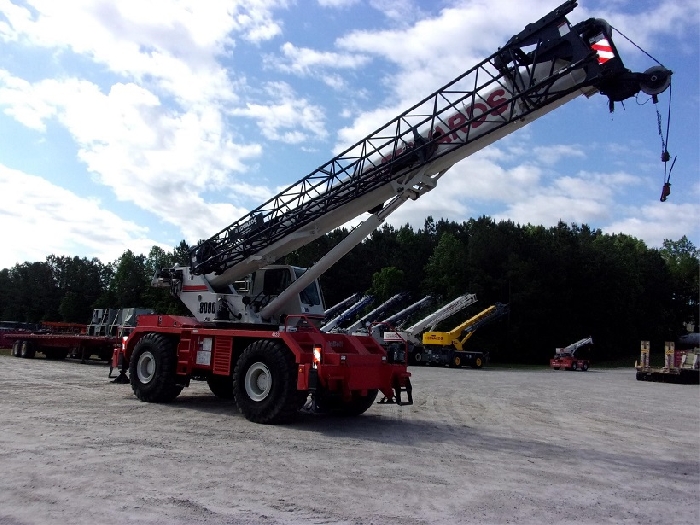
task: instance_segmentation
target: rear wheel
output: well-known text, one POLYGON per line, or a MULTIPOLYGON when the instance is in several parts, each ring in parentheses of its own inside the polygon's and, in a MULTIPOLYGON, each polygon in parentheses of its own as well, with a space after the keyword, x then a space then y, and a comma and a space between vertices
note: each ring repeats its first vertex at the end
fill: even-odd
POLYGON ((20 357, 21 347, 21 341, 17 340, 13 342, 13 344, 11 352, 11 355, 15 357, 20 357))
POLYGON ((206 380, 212 393, 217 397, 224 399, 234 399, 233 382, 233 376, 212 375, 206 380))
POLYGON ((359 416, 368 410, 374 402, 378 394, 378 389, 372 389, 365 395, 361 395, 357 392, 353 392, 353 395, 351 401, 342 403, 340 407, 340 413, 349 416, 359 416))
POLYGON ((483 368, 484 364, 484 360, 482 356, 477 356, 474 360, 473 364, 473 368, 479 369, 483 368))
POLYGON ((582 371, 588 371, 589 367, 588 363, 584 363, 582 366, 582 371))
POLYGON ((138 399, 149 402, 169 402, 175 399, 180 393, 183 387, 176 384, 176 350, 173 341, 158 333, 148 333, 137 343, 130 360, 129 369, 130 381, 134 392, 138 399))
POLYGON ((233 376, 233 390, 236 402, 242 414, 250 421, 266 424, 283 423, 293 420, 306 394, 297 390, 296 378, 297 374, 295 361, 291 352, 282 342, 275 340, 258 340, 249 345, 241 355, 236 364, 233 376))
POLYGON ((572 371, 576 371, 578 367, 576 362, 573 362, 571 365, 571 369, 572 371))
POLYGON ((24 358, 31 359, 35 357, 35 349, 33 343, 26 340, 22 342, 20 349, 20 355, 24 358))

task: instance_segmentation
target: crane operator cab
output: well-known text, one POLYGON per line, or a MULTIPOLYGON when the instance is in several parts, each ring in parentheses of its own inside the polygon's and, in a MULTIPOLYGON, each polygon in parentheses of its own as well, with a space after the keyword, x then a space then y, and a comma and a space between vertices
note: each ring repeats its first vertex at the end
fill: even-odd
POLYGON ((273 325, 283 324, 286 316, 303 314, 322 318, 325 311, 325 306, 318 280, 313 280, 297 293, 280 295, 301 277, 307 269, 286 265, 273 265, 261 268, 229 285, 213 286, 206 276, 192 274, 188 267, 179 267, 162 269, 153 277, 152 285, 160 287, 169 287, 172 295, 179 298, 199 322, 220 324, 273 325))
MULTIPOLYGON (((272 266, 263 268, 252 274, 252 289, 250 294, 251 300, 250 305, 255 311, 259 311, 276 298, 304 273, 307 269, 291 266, 272 266)), ((315 280, 284 305, 285 314, 306 314, 323 315, 325 310, 318 281, 315 280)))

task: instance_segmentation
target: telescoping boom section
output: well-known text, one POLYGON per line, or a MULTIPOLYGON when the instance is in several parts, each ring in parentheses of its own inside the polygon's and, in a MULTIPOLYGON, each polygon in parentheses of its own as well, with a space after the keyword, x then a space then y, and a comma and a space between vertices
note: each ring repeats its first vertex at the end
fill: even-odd
POLYGON ((167 287, 188 307, 194 317, 144 316, 114 358, 137 395, 143 401, 170 401, 193 379, 206 380, 215 395, 234 398, 243 415, 253 421, 269 423, 289 420, 300 407, 356 414, 366 411, 380 391, 386 401, 413 402, 405 351, 387 351, 373 337, 319 330, 325 313, 318 277, 364 238, 402 204, 431 190, 452 165, 578 96, 602 93, 612 102, 629 98, 642 91, 655 95, 668 88, 671 72, 659 66, 638 74, 626 69, 612 40, 611 27, 603 20, 593 18, 571 26, 566 17, 577 5, 570 0, 511 38, 504 46, 289 187, 205 241, 192 248, 189 266, 161 269, 152 284, 167 287), (367 217, 340 242, 308 269, 272 264, 288 254, 367 212, 367 217))
POLYGON ((401 193, 413 190, 418 194, 433 186, 441 174, 457 162, 581 94, 589 96, 599 91, 614 101, 629 98, 644 88, 657 90, 659 71, 648 74, 633 73, 625 68, 613 42, 610 26, 603 20, 593 18, 571 27, 565 16, 577 5, 570 0, 514 37, 502 48, 311 173, 192 250, 192 272, 196 274, 216 274, 210 281, 230 283, 271 262, 367 211, 376 210, 401 193))

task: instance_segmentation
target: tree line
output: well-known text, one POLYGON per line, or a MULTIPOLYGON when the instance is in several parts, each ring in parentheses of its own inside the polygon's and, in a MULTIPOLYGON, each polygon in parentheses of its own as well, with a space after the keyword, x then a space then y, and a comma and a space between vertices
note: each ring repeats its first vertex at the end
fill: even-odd
MULTIPOLYGON (((660 249, 648 248, 644 242, 624 234, 603 234, 599 229, 561 223, 554 227, 523 225, 482 217, 459 223, 427 217, 423 228, 382 226, 327 271, 320 279, 327 307, 357 292, 370 293, 375 297, 374 306, 399 292, 409 292, 412 303, 429 294, 435 299, 432 309, 464 293, 476 293, 479 302, 442 323, 437 329, 448 330, 470 316, 497 302, 509 304, 509 314, 479 329, 468 343, 472 347, 489 351, 496 362, 544 363, 559 348, 588 336, 593 336, 592 360, 609 360, 637 354, 640 340, 650 340, 654 350, 685 332, 687 326, 698 327, 700 253, 685 236, 676 241, 666 240, 660 249)), ((184 240, 170 252, 154 246, 146 257, 128 250, 115 262, 103 263, 97 259, 50 255, 44 262, 27 262, 0 271, 0 320, 33 322, 48 321, 87 323, 94 308, 144 307, 163 313, 186 313, 182 304, 164 289, 149 286, 157 268, 188 264, 188 245, 184 240)), ((309 267, 349 233, 341 227, 283 258, 278 262, 309 267)), ((429 310, 416 314, 423 317, 429 310)))

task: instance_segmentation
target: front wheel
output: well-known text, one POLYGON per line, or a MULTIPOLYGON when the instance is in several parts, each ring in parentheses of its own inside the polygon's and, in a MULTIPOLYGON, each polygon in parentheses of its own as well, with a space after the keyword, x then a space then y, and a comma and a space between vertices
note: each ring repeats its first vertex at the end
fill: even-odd
POLYGON ((296 378, 297 374, 295 361, 291 352, 282 342, 275 340, 259 340, 254 342, 245 349, 236 363, 233 376, 233 391, 238 407, 245 418, 253 422, 267 424, 283 423, 291 421, 295 416, 302 403, 301 400, 304 393, 297 390, 296 378))
POLYGON ((172 340, 159 333, 148 333, 139 340, 135 347, 130 360, 129 367, 130 382, 133 390, 139 400, 149 402, 169 402, 175 399, 180 393, 183 387, 176 384, 176 350, 172 340))

